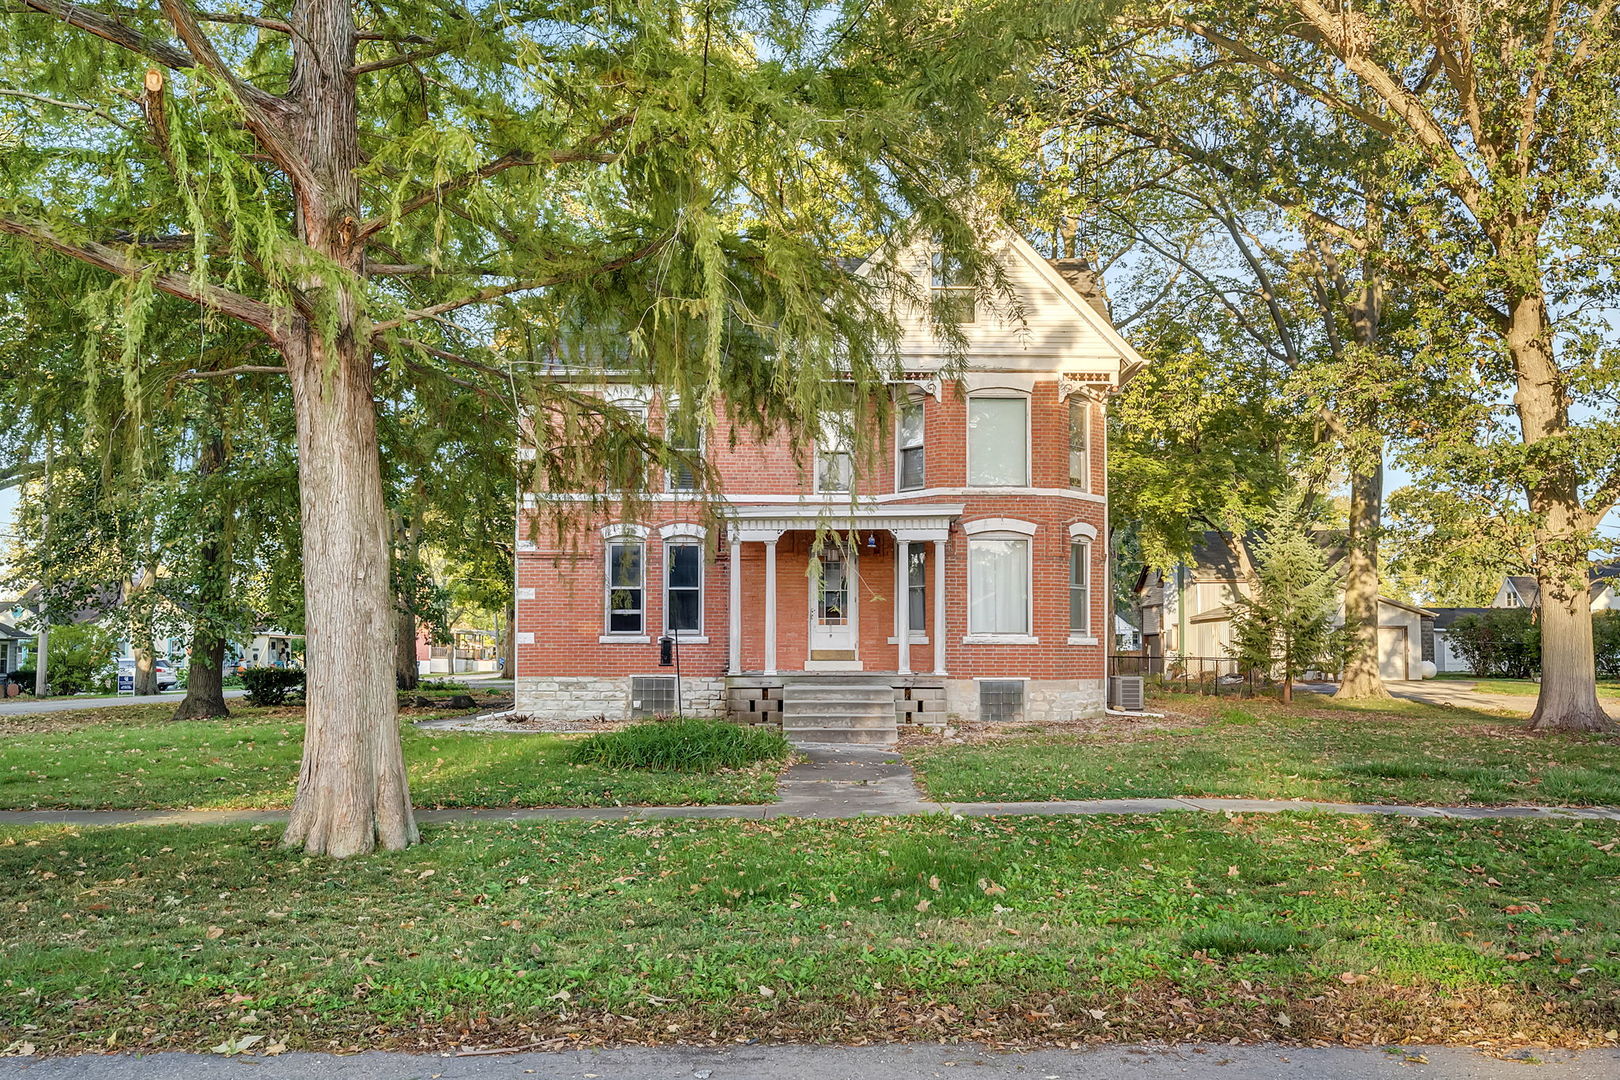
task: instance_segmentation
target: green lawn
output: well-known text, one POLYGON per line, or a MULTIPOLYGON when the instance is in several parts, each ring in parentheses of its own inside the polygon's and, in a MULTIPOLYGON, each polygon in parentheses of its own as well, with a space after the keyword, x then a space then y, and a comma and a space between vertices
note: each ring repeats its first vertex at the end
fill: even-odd
POLYGON ((1399 701, 1355 708, 1305 696, 1288 708, 1266 701, 1227 704, 1204 698, 1170 695, 1154 703, 1177 713, 1161 729, 1117 729, 1082 735, 1027 735, 963 745, 921 745, 906 752, 932 796, 945 801, 970 801, 1209 796, 1403 803, 1620 805, 1620 743, 1613 738, 1573 735, 1533 736, 1524 731, 1525 720, 1399 701))
MULTIPOLYGON (((167 722, 173 703, 9 719, 7 734, 0 734, 0 809, 83 808, 89 809, 286 807, 291 802, 301 749, 302 717, 300 709, 261 709, 236 705, 229 721, 167 722), (27 732, 27 719, 37 719, 45 730, 27 732)), ((414 801, 420 806, 570 806, 756 803, 772 801, 779 763, 709 774, 576 766, 565 760, 572 737, 523 734, 424 733, 406 723, 402 734, 414 801)))
MULTIPOLYGON (((1445 673, 1435 677, 1440 680, 1472 683, 1477 692, 1518 696, 1538 696, 1540 689, 1539 681, 1527 679, 1485 678, 1459 673, 1445 673)), ((1597 693, 1600 698, 1620 698, 1620 680, 1599 679, 1597 683, 1597 693)))
POLYGON ((1588 1043, 1620 1025, 1620 827, 1610 823, 1456 822, 1301 815, 1173 815, 1082 819, 874 819, 838 822, 560 822, 430 827, 420 848, 341 863, 280 851, 273 828, 0 829, 0 1044, 24 1036, 42 1051, 210 1047, 241 1036, 330 1049, 529 1043, 540 1039, 701 1041, 896 1038, 1069 1043, 1153 1038, 1588 1043))

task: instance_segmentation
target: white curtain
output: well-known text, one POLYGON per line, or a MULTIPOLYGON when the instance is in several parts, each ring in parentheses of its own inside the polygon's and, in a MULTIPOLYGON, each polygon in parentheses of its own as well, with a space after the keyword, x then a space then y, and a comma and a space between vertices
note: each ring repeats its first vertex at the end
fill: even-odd
POLYGON ((969 633, 1025 634, 1029 632, 1029 542, 1024 539, 973 539, 969 543, 969 633))
POLYGON ((1028 428, 1028 401, 1024 398, 973 397, 969 400, 968 421, 968 483, 974 485, 1027 486, 1028 428))

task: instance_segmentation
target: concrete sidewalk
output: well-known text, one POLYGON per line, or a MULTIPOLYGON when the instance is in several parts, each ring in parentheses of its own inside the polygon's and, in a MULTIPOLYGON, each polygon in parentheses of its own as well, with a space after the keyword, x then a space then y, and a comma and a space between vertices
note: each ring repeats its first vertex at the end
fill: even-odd
POLYGON ((1409 1046, 1376 1048, 1192 1045, 1110 1046, 1079 1050, 998 1051, 972 1044, 943 1045, 916 1043, 859 1047, 793 1045, 708 1048, 687 1047, 572 1050, 482 1056, 418 1055, 377 1051, 341 1056, 297 1052, 266 1058, 169 1053, 140 1056, 95 1055, 42 1059, 0 1059, 0 1080, 226 1080, 250 1076, 288 1080, 398 1080, 433 1077, 442 1080, 489 1080, 534 1077, 538 1080, 884 1080, 930 1080, 952 1076, 975 1080, 1334 1080, 1389 1080, 1428 1077, 1452 1080, 1613 1080, 1620 1075, 1620 1050, 1510 1052, 1500 1059, 1464 1048, 1409 1046))
MULTIPOLYGON (((911 769, 895 750, 857 745, 819 745, 799 748, 799 760, 779 779, 778 802, 760 805, 421 809, 416 815, 418 822, 578 820, 723 819, 847 819, 871 816, 914 816, 945 813, 967 817, 1036 815, 1043 816, 1146 814, 1177 811, 1253 813, 1318 812, 1430 818, 1585 820, 1620 821, 1620 809, 1605 808, 1421 806, 1227 798, 1156 798, 1009 802, 942 803, 929 800, 917 788, 911 769)), ((283 810, 40 810, 36 811, 0 811, 0 825, 148 825, 281 824, 288 816, 283 810)))

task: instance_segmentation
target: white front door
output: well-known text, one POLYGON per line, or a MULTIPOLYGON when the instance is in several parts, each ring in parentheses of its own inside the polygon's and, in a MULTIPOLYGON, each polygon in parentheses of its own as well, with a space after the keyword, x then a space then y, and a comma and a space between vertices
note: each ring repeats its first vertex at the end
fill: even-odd
POLYGON ((812 586, 812 614, 810 638, 811 659, 840 660, 855 660, 856 625, 854 609, 855 591, 854 586, 855 576, 852 562, 845 553, 834 549, 821 553, 819 578, 812 586))

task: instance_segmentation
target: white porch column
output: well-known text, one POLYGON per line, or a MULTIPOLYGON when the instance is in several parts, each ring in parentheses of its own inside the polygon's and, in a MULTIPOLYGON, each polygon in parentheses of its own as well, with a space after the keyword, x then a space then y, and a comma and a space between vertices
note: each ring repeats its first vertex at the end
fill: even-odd
POLYGON ((909 563, 910 541, 906 539, 896 539, 896 553, 899 586, 896 597, 896 632, 898 643, 898 660, 897 673, 902 674, 911 674, 910 655, 910 645, 911 631, 909 615, 909 563))
POLYGON ((728 617, 729 670, 731 674, 739 674, 742 670, 741 647, 742 640, 741 542, 733 528, 730 535, 730 551, 728 617))
POLYGON ((934 540, 933 544, 934 578, 933 602, 934 616, 933 636, 934 640, 934 674, 946 674, 946 540, 934 540))
POLYGON ((777 585, 776 562, 778 536, 765 541, 766 570, 765 577, 765 669, 764 674, 774 676, 777 672, 777 585))

